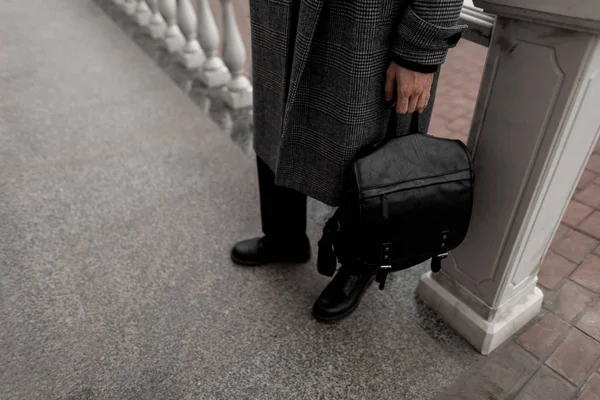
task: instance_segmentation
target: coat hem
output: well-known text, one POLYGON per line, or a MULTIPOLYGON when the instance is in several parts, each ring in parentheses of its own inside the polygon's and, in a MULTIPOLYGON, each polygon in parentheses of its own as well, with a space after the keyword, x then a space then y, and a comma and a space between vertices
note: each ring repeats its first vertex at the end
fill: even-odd
POLYGON ((339 196, 335 196, 329 195, 321 190, 305 185, 297 181, 288 179, 283 179, 277 175, 277 158, 270 156, 268 151, 263 151, 255 145, 255 152, 258 158, 268 166, 275 175, 275 185, 297 191, 309 197, 332 207, 337 207, 340 202, 339 196))

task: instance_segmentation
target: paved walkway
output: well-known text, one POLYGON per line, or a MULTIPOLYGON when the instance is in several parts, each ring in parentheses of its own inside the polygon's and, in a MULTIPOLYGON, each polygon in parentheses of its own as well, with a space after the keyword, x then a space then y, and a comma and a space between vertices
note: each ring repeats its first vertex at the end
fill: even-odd
MULTIPOLYGON (((370 290, 355 315, 334 326, 318 324, 309 315, 310 306, 328 280, 317 273, 313 262, 301 267, 234 268, 227 255, 233 241, 259 232, 255 169, 251 154, 244 153, 231 139, 248 150, 247 113, 230 113, 172 63, 131 25, 123 24, 123 31, 95 2, 78 0, 4 0, 0 13, 0 203, 0 399, 278 399, 430 399, 482 358, 414 297, 413 291, 423 267, 396 275, 385 292, 370 290)), ((311 218, 310 237, 316 241, 320 227, 311 218)))
MULTIPOLYGON (((260 230, 251 145, 252 129, 249 111, 231 112, 176 64, 113 6, 99 7, 92 2, 68 0, 21 2, 6 0, 0 13, 0 92, 13 94, 0 99, 0 322, 0 399, 352 399, 568 399, 599 400, 600 391, 600 146, 597 146, 539 275, 546 298, 541 315, 490 357, 481 358, 412 294, 422 267, 395 276, 385 293, 371 289, 357 313, 339 325, 323 326, 313 322, 307 311, 326 280, 315 272, 314 266, 244 270, 232 266, 226 255, 231 242, 260 230)), ((479 84, 468 76, 481 75, 486 49, 463 41, 451 54, 442 74, 430 133, 465 140, 479 84)), ((312 202, 310 236, 315 241, 326 209, 312 202)))

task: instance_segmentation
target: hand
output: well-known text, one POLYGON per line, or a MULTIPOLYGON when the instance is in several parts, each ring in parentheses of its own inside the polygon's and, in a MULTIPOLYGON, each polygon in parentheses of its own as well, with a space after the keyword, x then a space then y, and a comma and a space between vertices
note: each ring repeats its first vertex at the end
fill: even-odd
POLYGON ((401 114, 412 113, 416 111, 423 112, 427 106, 430 98, 430 93, 434 75, 433 73, 423 73, 417 72, 404 68, 394 62, 387 68, 385 88, 385 98, 388 102, 392 100, 397 93, 396 103, 395 105, 397 114, 401 114))

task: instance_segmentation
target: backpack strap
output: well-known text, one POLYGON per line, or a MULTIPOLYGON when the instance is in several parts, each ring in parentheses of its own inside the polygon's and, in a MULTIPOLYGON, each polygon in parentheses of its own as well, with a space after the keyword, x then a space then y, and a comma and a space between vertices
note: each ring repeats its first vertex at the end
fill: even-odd
POLYGON ((409 118, 410 120, 408 130, 408 134, 423 133, 421 127, 419 123, 420 113, 416 111, 409 116, 405 115, 400 116, 396 114, 394 106, 392 108, 391 113, 387 128, 386 135, 386 139, 397 137, 398 121, 399 118, 409 118))
POLYGON ((334 248, 334 243, 335 235, 340 231, 340 224, 335 214, 328 220, 323 229, 323 234, 318 243, 318 253, 317 268, 319 273, 326 276, 331 277, 334 275, 337 268, 337 260, 334 248))

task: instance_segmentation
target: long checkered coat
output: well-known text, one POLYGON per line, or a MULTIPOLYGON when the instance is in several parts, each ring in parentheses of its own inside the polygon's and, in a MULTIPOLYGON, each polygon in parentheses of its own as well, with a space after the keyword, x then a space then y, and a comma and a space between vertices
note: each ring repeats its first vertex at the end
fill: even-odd
MULTIPOLYGON (((337 205, 340 200, 343 175, 361 148, 383 137, 390 115, 390 108, 386 105, 383 92, 386 70, 393 56, 422 65, 439 65, 444 62, 448 48, 456 44, 449 40, 465 28, 456 25, 463 0, 250 0, 252 35, 255 135, 254 145, 257 154, 276 173, 276 184, 294 189, 330 205, 337 205)), ((410 117, 399 117, 398 134, 407 133, 410 117)), ((420 127, 427 127, 433 102, 433 92, 430 105, 419 121, 420 127)))

